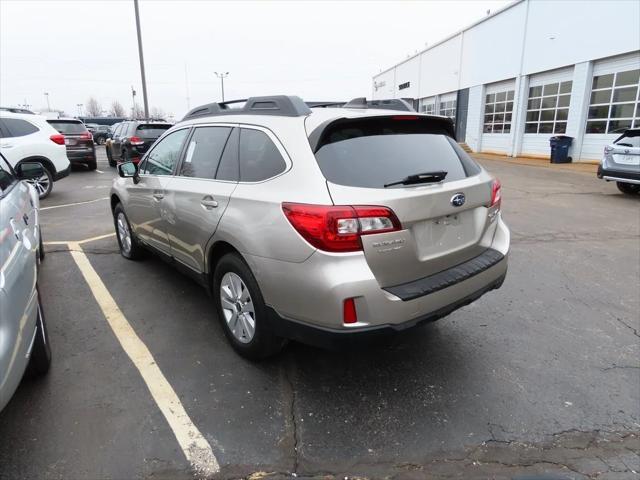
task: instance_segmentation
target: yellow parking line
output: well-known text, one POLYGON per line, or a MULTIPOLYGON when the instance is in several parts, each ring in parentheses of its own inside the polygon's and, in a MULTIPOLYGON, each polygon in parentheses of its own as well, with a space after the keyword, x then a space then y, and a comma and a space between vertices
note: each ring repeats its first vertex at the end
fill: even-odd
POLYGON ((67 207, 92 203, 104 200, 109 199, 109 197, 102 197, 97 199, 86 201, 67 204, 57 205, 45 207, 42 207, 38 210, 42 211, 52 209, 67 207))
POLYGON ((147 347, 137 335, 127 320, 95 270, 90 263, 79 242, 69 242, 68 246, 74 260, 83 275, 106 319, 125 352, 137 368, 156 403, 165 417, 188 461, 197 475, 207 477, 220 471, 219 465, 211 447, 209 443, 191 420, 175 392, 159 368, 147 347))

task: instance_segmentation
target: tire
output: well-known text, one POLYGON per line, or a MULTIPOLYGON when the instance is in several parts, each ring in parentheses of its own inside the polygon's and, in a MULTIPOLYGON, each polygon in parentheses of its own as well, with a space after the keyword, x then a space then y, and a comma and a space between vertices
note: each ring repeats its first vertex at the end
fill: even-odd
POLYGON ((122 162, 125 163, 126 163, 130 161, 129 155, 127 150, 125 149, 127 148, 122 147, 122 156, 121 154, 122 162))
POLYGON ((44 261, 45 257, 45 254, 42 235, 41 228, 39 228, 39 238, 38 257, 40 262, 44 261))
POLYGON ((97 143, 99 145, 104 145, 106 141, 105 137, 101 136, 99 138, 98 136, 97 143))
POLYGON ((89 170, 96 170, 97 168, 97 162, 98 161, 94 160, 87 163, 87 166, 89 170))
POLYGON ((122 205, 118 203, 115 208, 113 213, 114 217, 114 225, 121 255, 130 260, 137 260, 143 257, 144 253, 143 248, 136 239, 132 231, 122 205))
POLYGON ((52 190, 53 184, 53 176, 46 166, 41 163, 40 164, 42 167, 44 172, 42 176, 36 179, 30 179, 26 181, 34 186, 39 197, 39 199, 44 199, 49 195, 52 190))
POLYGON ((286 342, 275 335, 269 326, 266 307, 259 287, 250 269, 244 261, 238 254, 231 253, 223 256, 219 261, 216 266, 213 278, 213 295, 217 313, 223 329, 228 340, 237 353, 250 360, 260 360, 278 353, 286 342))
POLYGON ((43 376, 48 372, 50 367, 52 356, 47 327, 39 293, 38 291, 38 306, 36 330, 36 335, 32 350, 27 372, 31 376, 43 376))
POLYGON ((116 167, 116 161, 113 159, 110 148, 108 147, 105 148, 109 166, 112 167, 116 167))
POLYGON ((640 185, 621 182, 617 182, 617 186, 620 191, 625 194, 634 196, 640 194, 640 185))

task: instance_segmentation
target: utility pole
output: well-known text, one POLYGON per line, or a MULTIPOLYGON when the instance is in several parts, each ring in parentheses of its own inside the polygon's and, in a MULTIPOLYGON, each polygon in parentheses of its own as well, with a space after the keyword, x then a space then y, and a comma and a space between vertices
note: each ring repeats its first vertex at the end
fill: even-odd
POLYGON ((47 110, 50 111, 51 111, 49 99, 49 94, 48 92, 44 92, 45 98, 46 98, 47 106, 47 110))
POLYGON ((143 52, 139 13, 138 0, 134 0, 135 17, 136 23, 138 44, 140 67, 141 72, 142 86, 145 118, 149 118, 149 113, 147 93, 145 72, 143 52))
POLYGON ((136 113, 136 103, 135 99, 136 95, 136 92, 133 86, 131 86, 132 96, 132 113, 131 115, 132 119, 135 119, 136 113))
POLYGON ((214 72, 217 77, 221 80, 221 86, 222 102, 226 101, 225 100, 224 95, 224 80, 229 74, 229 72, 220 73, 216 72, 214 72))
POLYGON ((82 116, 82 110, 83 104, 79 103, 78 105, 77 103, 78 111, 78 115, 79 117, 82 116))
POLYGON ((187 65, 186 63, 184 64, 185 78, 186 100, 187 104, 187 111, 191 110, 190 109, 190 100, 189 91, 188 80, 187 65))

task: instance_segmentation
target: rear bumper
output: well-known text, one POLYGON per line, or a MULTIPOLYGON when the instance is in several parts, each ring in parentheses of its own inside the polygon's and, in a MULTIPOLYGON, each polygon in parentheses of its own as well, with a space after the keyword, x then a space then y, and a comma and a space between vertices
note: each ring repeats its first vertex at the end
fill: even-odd
POLYGON ((96 156, 95 149, 90 149, 88 150, 83 150, 77 151, 71 150, 67 150, 67 156, 70 162, 75 164, 80 163, 84 163, 96 161, 96 156))
POLYGON ((286 262, 248 255, 244 256, 257 279, 266 303, 272 308, 275 328, 283 336, 304 341, 300 332, 312 328, 331 333, 343 335, 376 331, 375 337, 386 331, 402 330, 419 323, 437 319, 470 302, 487 292, 499 287, 506 276, 510 238, 509 230, 499 218, 496 227, 489 239, 484 252, 472 260, 414 282, 394 287, 381 288, 362 253, 342 255, 325 254, 317 252, 302 263, 286 262), (343 324, 343 303, 346 298, 354 298, 358 319, 357 323, 343 324))
POLYGON ((598 168, 597 174, 598 178, 610 181, 624 182, 634 184, 640 184, 640 169, 636 172, 610 169, 604 168, 601 164, 598 168))

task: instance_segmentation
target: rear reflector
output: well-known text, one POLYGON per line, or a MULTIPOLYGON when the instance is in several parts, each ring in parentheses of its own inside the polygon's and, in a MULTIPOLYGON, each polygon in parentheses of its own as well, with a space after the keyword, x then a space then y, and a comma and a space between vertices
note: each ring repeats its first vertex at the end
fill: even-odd
POLYGON ((63 135, 61 134, 55 134, 50 136, 50 140, 59 145, 64 145, 65 143, 65 139, 63 135))
POLYGON ((287 203, 283 203, 282 208, 285 215, 297 232, 314 247, 329 252, 350 252, 363 250, 360 238, 363 235, 396 231, 401 229, 400 223, 393 211, 385 207, 371 206, 333 206, 287 203))
POLYGON ((357 323, 357 315, 355 303, 354 298, 349 298, 344 300, 343 307, 343 324, 350 324, 357 323))

